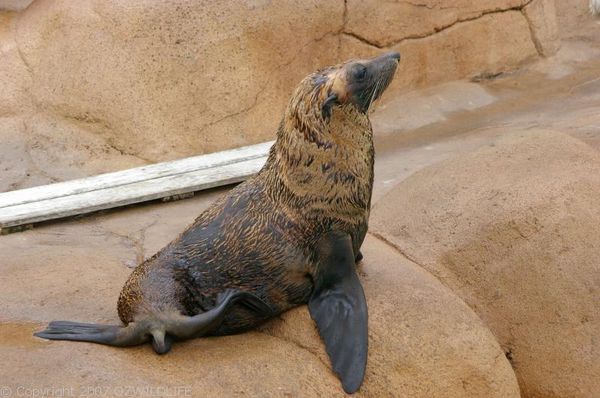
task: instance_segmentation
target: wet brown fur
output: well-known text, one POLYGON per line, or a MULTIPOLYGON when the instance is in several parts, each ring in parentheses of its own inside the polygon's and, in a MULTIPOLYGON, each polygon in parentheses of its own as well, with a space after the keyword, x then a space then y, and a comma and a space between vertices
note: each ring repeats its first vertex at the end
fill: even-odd
MULTIPOLYGON (((313 287, 311 276, 316 266, 315 249, 318 240, 323 233, 333 228, 341 229, 351 235, 356 255, 366 234, 372 190, 374 155, 371 124, 366 114, 350 103, 343 104, 347 91, 347 63, 314 73, 303 80, 292 95, 277 133, 277 140, 271 149, 265 166, 258 174, 239 185, 209 207, 177 238, 159 252, 136 268, 122 290, 118 303, 119 315, 124 324, 149 317, 195 315, 210 309, 215 305, 217 294, 228 288, 252 292, 270 305, 276 314, 308 301, 313 287), (322 104, 334 92, 342 104, 332 108, 330 116, 323 116, 322 104)), ((228 312, 222 326, 212 334, 236 333, 253 327, 265 320, 241 305, 228 312)))

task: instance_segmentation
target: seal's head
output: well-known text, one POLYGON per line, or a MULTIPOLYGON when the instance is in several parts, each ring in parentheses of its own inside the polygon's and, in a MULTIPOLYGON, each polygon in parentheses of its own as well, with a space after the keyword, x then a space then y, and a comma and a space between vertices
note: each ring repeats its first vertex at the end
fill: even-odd
POLYGON ((298 118, 303 119, 303 123, 318 124, 328 121, 336 107, 357 111, 366 115, 373 101, 379 98, 391 81, 393 77, 400 59, 400 54, 396 52, 390 52, 374 58, 365 60, 351 60, 341 64, 322 69, 306 77, 296 89, 291 99, 287 112, 291 119, 298 118))
POLYGON ((352 60, 340 65, 322 70, 312 76, 318 86, 319 82, 327 85, 327 96, 322 104, 321 109, 324 117, 330 116, 332 107, 348 104, 353 106, 362 113, 366 113, 369 109, 374 100, 378 99, 389 84, 393 77, 401 55, 397 52, 390 52, 369 60, 352 60))
POLYGON ((332 141, 334 136, 353 135, 350 141, 356 141, 358 136, 371 136, 371 127, 368 117, 368 112, 373 102, 381 96, 393 78, 401 55, 396 52, 390 52, 371 59, 361 60, 352 60, 322 69, 305 77, 295 90, 289 101, 278 135, 281 139, 288 140, 299 134, 304 141, 315 144, 320 147, 332 141))

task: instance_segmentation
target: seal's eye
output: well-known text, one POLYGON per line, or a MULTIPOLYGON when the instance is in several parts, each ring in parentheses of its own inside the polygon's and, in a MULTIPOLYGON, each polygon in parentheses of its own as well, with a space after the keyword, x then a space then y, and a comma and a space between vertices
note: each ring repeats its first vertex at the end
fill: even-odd
POLYGON ((360 64, 357 64, 353 66, 352 71, 352 76, 353 80, 358 81, 362 80, 366 77, 367 69, 365 66, 360 64))

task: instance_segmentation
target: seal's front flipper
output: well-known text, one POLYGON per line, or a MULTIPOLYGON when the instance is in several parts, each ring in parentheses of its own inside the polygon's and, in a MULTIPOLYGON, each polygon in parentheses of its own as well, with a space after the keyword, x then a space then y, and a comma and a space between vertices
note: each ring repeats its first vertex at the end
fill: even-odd
POLYGON ((315 285, 313 293, 308 304, 311 317, 315 320, 336 374, 340 377, 344 390, 348 393, 353 393, 359 388, 363 380, 366 366, 368 346, 368 321, 366 301, 363 290, 355 270, 355 265, 351 239, 349 235, 342 232, 334 231, 325 235, 318 245, 318 268, 313 276, 315 285))

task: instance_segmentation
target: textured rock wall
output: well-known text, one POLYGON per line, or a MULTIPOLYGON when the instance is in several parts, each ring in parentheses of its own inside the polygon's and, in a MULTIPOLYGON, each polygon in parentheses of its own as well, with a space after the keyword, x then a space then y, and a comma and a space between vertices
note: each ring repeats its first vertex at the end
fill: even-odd
MULTIPOLYGON (((387 49, 399 49, 404 56, 390 95, 417 87, 465 77, 508 70, 541 55, 551 55, 558 47, 553 0, 488 0, 475 2, 464 0, 431 0, 388 2, 348 0, 328 1, 201 1, 55 0, 36 0, 19 14, 1 14, 0 26, 0 138, 11 136, 15 146, 28 149, 24 162, 39 170, 65 170, 51 176, 55 181, 148 162, 160 161, 272 139, 287 98, 298 80, 315 69, 350 58, 371 56, 387 49), (42 153, 70 154, 49 160, 42 153)), ((26 180, 15 187, 34 183, 26 180)))

